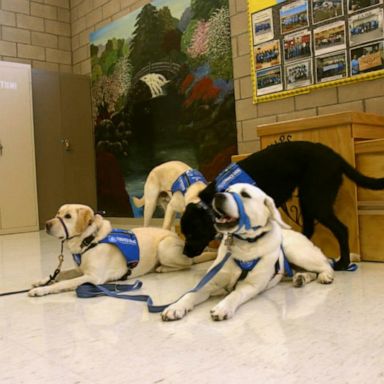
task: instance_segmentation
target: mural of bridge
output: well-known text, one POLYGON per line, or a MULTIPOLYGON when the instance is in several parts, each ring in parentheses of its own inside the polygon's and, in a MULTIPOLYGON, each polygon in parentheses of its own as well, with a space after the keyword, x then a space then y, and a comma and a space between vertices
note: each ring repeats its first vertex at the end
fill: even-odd
POLYGON ((165 62, 160 62, 150 63, 135 74, 133 78, 133 84, 134 84, 139 81, 142 77, 148 74, 154 73, 158 73, 162 74, 167 77, 168 81, 172 77, 177 75, 181 67, 181 65, 177 63, 163 61, 165 62))

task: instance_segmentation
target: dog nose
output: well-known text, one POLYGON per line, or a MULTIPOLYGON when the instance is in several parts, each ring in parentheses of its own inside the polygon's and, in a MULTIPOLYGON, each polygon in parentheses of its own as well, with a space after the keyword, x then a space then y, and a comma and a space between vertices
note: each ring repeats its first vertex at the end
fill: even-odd
POLYGON ((216 203, 220 205, 221 204, 225 201, 226 197, 225 193, 216 193, 215 196, 215 203, 216 203))
POLYGON ((213 205, 217 210, 221 210, 226 200, 226 194, 224 193, 219 193, 215 194, 213 205))

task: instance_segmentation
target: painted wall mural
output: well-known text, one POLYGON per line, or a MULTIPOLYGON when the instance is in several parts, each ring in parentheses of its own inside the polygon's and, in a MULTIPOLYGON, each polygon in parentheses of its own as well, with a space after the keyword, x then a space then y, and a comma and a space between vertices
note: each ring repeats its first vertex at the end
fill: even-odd
POLYGON ((91 34, 92 89, 97 165, 98 208, 113 216, 139 216, 140 212, 132 202, 132 196, 141 196, 146 176, 154 166, 169 160, 180 160, 199 170, 210 180, 225 166, 230 162, 230 157, 237 152, 237 141, 228 0, 156 0, 91 34))

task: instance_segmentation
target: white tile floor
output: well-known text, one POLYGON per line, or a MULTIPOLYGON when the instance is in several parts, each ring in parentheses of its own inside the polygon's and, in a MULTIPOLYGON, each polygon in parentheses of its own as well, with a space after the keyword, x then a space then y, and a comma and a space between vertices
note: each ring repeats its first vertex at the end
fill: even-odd
MULTIPOLYGON (((166 323, 162 322, 159 315, 148 313, 144 304, 108 298, 78 299, 73 292, 31 299, 24 294, 0 298, 0 384, 28 383, 91 384, 210 383, 258 383, 262 384, 275 383, 377 384, 384 383, 384 264, 362 263, 356 273, 338 272, 333 285, 325 286, 313 283, 302 289, 294 289, 288 281, 283 283, 241 307, 234 319, 223 322, 212 322, 208 311, 220 298, 215 298, 197 308, 182 321, 166 323)), ((56 266, 59 243, 42 232, 17 235, 0 236, 0 292, 25 288, 34 280, 51 272, 56 266)), ((208 265, 198 265, 191 271, 166 274, 154 274, 143 277, 143 292, 151 293, 156 303, 164 303, 176 298, 198 281, 208 265)), ((67 254, 64 266, 71 266, 71 258, 67 254)))

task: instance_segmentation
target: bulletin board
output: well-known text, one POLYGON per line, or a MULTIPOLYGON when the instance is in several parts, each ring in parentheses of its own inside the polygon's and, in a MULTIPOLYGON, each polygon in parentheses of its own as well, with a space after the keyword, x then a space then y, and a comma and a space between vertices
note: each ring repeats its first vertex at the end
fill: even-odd
POLYGON ((248 0, 249 28, 251 55, 251 70, 253 85, 253 102, 258 103, 308 93, 314 89, 347 84, 365 80, 372 80, 384 76, 384 41, 383 0, 248 0))

